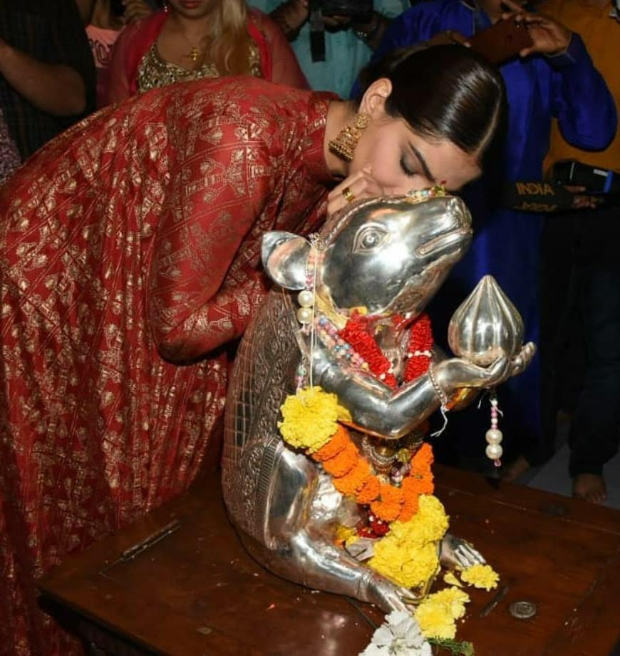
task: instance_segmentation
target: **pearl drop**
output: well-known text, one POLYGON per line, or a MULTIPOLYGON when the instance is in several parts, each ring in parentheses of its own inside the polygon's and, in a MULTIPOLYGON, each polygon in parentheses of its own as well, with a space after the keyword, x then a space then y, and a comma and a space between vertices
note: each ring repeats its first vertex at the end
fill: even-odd
POLYGON ((299 293, 297 297, 297 301, 302 308, 308 308, 313 306, 314 302, 314 294, 308 290, 304 290, 299 293))
POLYGON ((308 308, 302 307, 297 311, 297 320, 302 324, 309 324, 312 320, 312 310, 308 308))
POLYGON ((493 428, 486 432, 486 441, 490 444, 501 444, 503 437, 503 432, 497 429, 493 428))
POLYGON ((486 454, 489 459, 494 460, 499 460, 503 453, 502 447, 498 444, 489 444, 486 448, 486 454))

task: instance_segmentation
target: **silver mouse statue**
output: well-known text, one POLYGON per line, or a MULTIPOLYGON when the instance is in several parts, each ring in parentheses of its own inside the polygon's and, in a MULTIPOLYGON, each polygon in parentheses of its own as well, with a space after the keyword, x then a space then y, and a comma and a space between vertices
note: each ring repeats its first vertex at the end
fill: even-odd
MULTIPOLYGON (((249 552, 269 570, 296 583, 374 603, 386 612, 405 609, 420 596, 391 582, 334 544, 337 524, 351 525, 359 511, 355 502, 340 494, 318 464, 284 444, 278 428, 280 408, 288 395, 295 393, 300 367, 307 363, 312 384, 338 395, 339 403, 350 412, 355 437, 378 470, 386 457, 380 446, 400 440, 421 440, 418 429, 432 413, 460 392, 494 387, 525 368, 535 351, 531 343, 513 353, 501 352, 493 363, 481 367, 468 358, 447 358, 433 348, 433 371, 395 389, 338 356, 308 326, 324 316, 337 324, 361 307, 384 354, 389 358, 395 376, 400 376, 405 366, 408 324, 423 311, 454 265, 465 254, 471 239, 471 218, 465 204, 455 196, 419 194, 363 200, 351 204, 328 221, 314 242, 283 231, 265 234, 261 259, 269 276, 278 284, 248 329, 238 351, 226 406, 223 476, 224 498, 231 518, 249 552), (311 286, 314 306, 298 301, 299 292, 311 286), (396 314, 403 320, 391 321, 396 314)), ((442 564, 467 566, 485 560, 469 544, 448 534, 440 547, 442 564)))

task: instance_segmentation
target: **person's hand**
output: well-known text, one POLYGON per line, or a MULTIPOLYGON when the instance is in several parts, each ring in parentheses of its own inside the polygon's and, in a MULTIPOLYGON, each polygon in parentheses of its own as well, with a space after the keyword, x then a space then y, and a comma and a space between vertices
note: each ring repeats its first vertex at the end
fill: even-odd
POLYGON ((122 4, 124 5, 125 9, 123 16, 124 22, 128 25, 136 21, 149 16, 154 13, 153 9, 149 6, 145 0, 122 0, 122 4))
POLYGON ((307 21, 309 14, 309 4, 308 0, 287 0, 278 6, 270 15, 273 20, 277 23, 285 34, 289 39, 293 38, 301 27, 307 21))
POLYGON ((348 29, 351 25, 351 16, 345 16, 337 15, 327 16, 323 15, 323 22, 326 28, 332 31, 336 31, 344 29, 348 29))
POLYGON ((384 192, 383 188, 372 175, 372 168, 368 166, 363 169, 349 176, 334 188, 328 195, 328 205, 327 210, 328 216, 332 216, 336 212, 344 207, 349 203, 362 198, 368 198, 382 195, 384 192))
POLYGON ((532 54, 537 53, 548 55, 557 55, 565 52, 569 45, 571 37, 571 31, 564 26, 544 14, 534 13, 524 11, 519 3, 514 0, 502 0, 503 4, 507 6, 512 12, 501 15, 503 20, 512 19, 518 22, 522 22, 527 26, 528 32, 533 42, 532 46, 524 49, 519 53, 522 58, 532 54))
POLYGON ((582 186, 565 185, 565 189, 573 195, 573 200, 572 209, 593 209, 597 207, 599 200, 594 196, 584 195, 586 188, 582 186))

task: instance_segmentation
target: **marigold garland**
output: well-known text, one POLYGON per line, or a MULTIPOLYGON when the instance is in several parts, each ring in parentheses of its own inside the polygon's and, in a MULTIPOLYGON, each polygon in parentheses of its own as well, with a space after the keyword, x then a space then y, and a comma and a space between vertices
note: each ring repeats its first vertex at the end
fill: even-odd
POLYGON ((313 387, 309 395, 307 389, 302 390, 294 397, 289 397, 282 408, 283 420, 279 425, 283 438, 292 446, 306 450, 311 458, 322 464, 326 472, 332 475, 334 486, 345 495, 354 497, 359 504, 370 505, 373 513, 381 520, 388 522, 398 519, 405 522, 417 512, 418 498, 424 494, 433 494, 434 488, 431 466, 433 461, 432 447, 424 443, 411 458, 409 475, 405 477, 400 488, 383 481, 373 473, 369 464, 351 438, 346 428, 335 423, 333 418, 338 416, 339 409, 335 395, 327 394, 318 387, 313 387), (322 421, 319 426, 315 420, 316 408, 324 406, 330 413, 330 422, 322 421), (307 403, 307 411, 302 409, 307 403), (292 403, 290 398, 298 400, 292 403), (315 435, 320 430, 321 436, 315 435))

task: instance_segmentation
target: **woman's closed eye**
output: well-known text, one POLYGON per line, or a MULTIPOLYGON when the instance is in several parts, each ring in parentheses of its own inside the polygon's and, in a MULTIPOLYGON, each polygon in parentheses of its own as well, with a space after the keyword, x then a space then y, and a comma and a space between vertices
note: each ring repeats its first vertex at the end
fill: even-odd
POLYGON ((400 159, 400 166, 402 170, 408 177, 412 177, 416 175, 417 171, 411 166, 404 155, 400 159))

